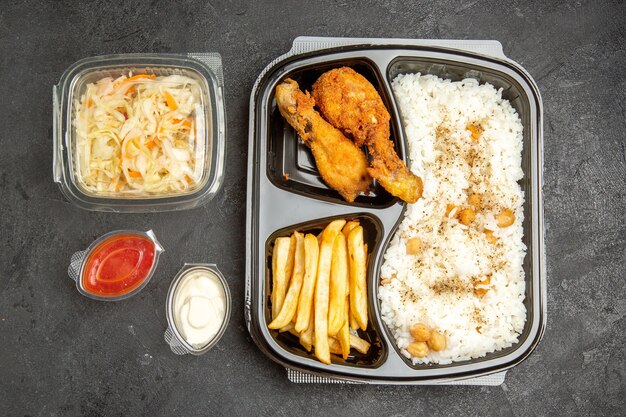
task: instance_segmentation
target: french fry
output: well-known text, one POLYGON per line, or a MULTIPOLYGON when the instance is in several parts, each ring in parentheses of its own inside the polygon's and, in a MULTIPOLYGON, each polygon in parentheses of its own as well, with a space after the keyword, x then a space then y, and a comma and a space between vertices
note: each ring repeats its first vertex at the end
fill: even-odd
POLYGON ((350 346, 359 352, 363 354, 367 354, 371 345, 370 343, 353 334, 350 334, 350 346))
POLYGON ((314 333, 314 311, 310 315, 310 321, 305 331, 300 333, 300 338, 299 340, 301 345, 309 352, 311 351, 313 343, 314 333))
MULTIPOLYGON (((342 342, 337 339, 332 337, 328 337, 329 352, 343 357, 343 359, 348 359, 351 344, 351 342, 361 350, 361 353, 366 353, 369 348, 369 343, 361 339, 357 336, 351 335, 348 332, 348 337, 352 336, 354 340, 348 340, 347 351, 349 353, 346 353, 342 342)), ((314 343, 313 332, 308 330, 313 328, 313 323, 306 331, 300 334, 293 328, 288 330, 290 333, 299 338, 300 344, 310 353, 314 343)))
POLYGON ((350 267, 348 268, 349 274, 348 296, 347 307, 348 305, 348 315, 349 329, 353 329, 355 330, 359 328, 359 326, 354 315, 352 314, 352 310, 350 300, 351 275, 350 267))
MULTIPOLYGON (((337 356, 342 356, 342 347, 339 341, 335 338, 331 337, 327 337, 327 341, 329 348, 329 352, 332 354, 339 355, 337 356)), ((303 344, 301 339, 301 343, 306 350, 310 352, 313 345, 310 345, 306 346, 303 344)), ((293 329, 289 331, 296 336, 297 332, 293 329)))
POLYGON ((290 332, 292 332, 292 329, 295 333, 294 325, 291 323, 290 323, 285 326, 280 328, 279 331, 279 333, 290 332))
POLYGON ((347 239, 349 234, 351 230, 360 225, 359 221, 357 220, 350 220, 352 221, 348 221, 344 227, 343 226, 342 232, 346 238, 347 239))
MULTIPOLYGON (((287 278, 287 285, 291 278, 293 273, 293 269, 295 261, 296 238, 295 234, 290 235, 290 242, 287 263, 285 267, 285 274, 287 278)), ((285 287, 285 293, 287 288, 285 287)))
POLYGON ((305 271, 302 287, 299 298, 295 326, 296 331, 302 333, 308 328, 312 315, 313 299, 317 275, 319 249, 317 237, 311 234, 307 234, 304 239, 305 271))
POLYGON ((350 275, 350 307, 354 320, 362 330, 366 330, 368 322, 367 292, 366 279, 366 262, 363 239, 363 229, 360 225, 350 231, 348 238, 348 252, 350 275))
POLYGON ((334 242, 331 262, 329 299, 328 328, 328 336, 336 336, 342 327, 345 320, 345 307, 347 291, 349 284, 346 239, 343 233, 338 233, 334 242))
MULTIPOLYGON (((307 352, 311 352, 312 348, 313 345, 307 341, 303 340, 302 337, 302 333, 300 336, 300 344, 304 347, 307 352)), ((295 328, 294 331, 295 333, 295 328)), ((312 339, 311 340, 312 342, 312 339)))
MULTIPOLYGON (((327 337, 327 341, 329 348, 329 353, 337 355, 342 357, 347 360, 347 355, 344 356, 343 346, 339 340, 333 337, 327 337)), ((364 352, 361 352, 365 354, 369 348, 369 343, 362 339, 358 338, 358 336, 354 336, 355 340, 354 344, 360 348, 364 352)), ((307 351, 310 351, 313 345, 304 343, 300 339, 300 342, 307 351)), ((298 337, 298 333, 292 328, 289 332, 294 335, 298 337)), ((348 350, 350 347, 348 345, 348 350)))
MULTIPOLYGON (((347 222, 342 231, 346 238, 347 239, 351 230, 360 225, 359 220, 353 220, 347 222)), ((350 324, 349 323, 349 327, 356 330, 359 326, 357 321, 352 313, 351 309, 349 309, 348 319, 350 324)), ((348 295, 350 292, 350 284, 348 287, 348 295)), ((366 244, 365 247, 366 249, 366 244)))
POLYGON ((328 337, 328 341, 329 349, 330 353, 340 356, 342 355, 342 347, 340 343, 336 338, 332 337, 328 337))
POLYGON ((341 344, 342 356, 344 360, 348 358, 350 351, 350 341, 349 318, 349 296, 346 296, 346 301, 344 307, 344 323, 337 335, 337 338, 341 344))
POLYGON ((280 329, 290 324, 292 319, 296 313, 298 305, 298 301, 302 286, 305 269, 304 238, 302 234, 297 232, 292 233, 295 240, 294 260, 293 265, 293 271, 288 290, 279 313, 268 326, 271 329, 280 329))
POLYGON ((328 342, 328 318, 329 296, 329 285, 332 254, 334 242, 337 235, 345 224, 345 220, 339 219, 330 223, 323 231, 318 263, 317 280, 315 288, 314 302, 315 316, 315 356, 323 363, 330 364, 330 354, 328 342))
POLYGON ((272 319, 276 318, 282 307, 293 268, 295 248, 295 238, 293 235, 291 238, 283 237, 277 238, 275 242, 273 257, 272 261, 273 265, 273 289, 271 297, 272 303, 272 319))
POLYGON ((347 312, 347 317, 346 319, 348 323, 348 329, 355 329, 355 330, 359 327, 357 322, 352 313, 350 305, 350 268, 348 264, 348 279, 347 300, 346 304, 347 312))
POLYGON ((352 309, 350 309, 349 316, 350 328, 355 330, 359 328, 359 325, 357 321, 356 322, 356 318, 352 312, 352 309))

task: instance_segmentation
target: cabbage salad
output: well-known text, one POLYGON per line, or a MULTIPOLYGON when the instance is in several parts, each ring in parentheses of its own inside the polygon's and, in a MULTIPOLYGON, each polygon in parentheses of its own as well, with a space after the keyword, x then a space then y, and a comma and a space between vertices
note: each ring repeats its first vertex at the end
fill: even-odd
POLYGON ((86 92, 75 105, 77 112, 75 121, 76 133, 76 173, 80 182, 87 191, 99 194, 174 194, 192 190, 203 176, 205 149, 204 136, 198 132, 203 130, 200 86, 195 80, 181 75, 159 76, 152 74, 130 74, 115 78, 107 77, 87 85, 86 92))

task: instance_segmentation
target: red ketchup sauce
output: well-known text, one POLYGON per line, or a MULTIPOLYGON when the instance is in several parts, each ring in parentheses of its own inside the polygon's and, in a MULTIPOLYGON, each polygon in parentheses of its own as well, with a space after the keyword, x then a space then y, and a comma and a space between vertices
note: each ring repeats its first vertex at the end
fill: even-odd
POLYGON ((106 297, 120 296, 129 293, 139 286, 147 278, 155 259, 155 245, 153 241, 144 236, 132 234, 113 235, 101 243, 89 254, 81 277, 84 290, 95 295, 106 297))

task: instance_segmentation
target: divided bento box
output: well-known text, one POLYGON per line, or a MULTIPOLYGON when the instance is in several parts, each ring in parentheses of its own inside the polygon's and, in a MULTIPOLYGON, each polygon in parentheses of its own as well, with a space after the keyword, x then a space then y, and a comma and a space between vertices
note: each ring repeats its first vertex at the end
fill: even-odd
POLYGON ((451 383, 500 373, 520 363, 533 351, 542 336, 546 319, 546 296, 543 245, 543 219, 541 186, 542 164, 542 103, 537 87, 526 71, 503 55, 500 43, 489 41, 426 41, 379 39, 297 38, 291 51, 275 60, 262 72, 252 92, 250 104, 250 130, 247 211, 246 286, 245 315, 248 328, 256 344, 267 356, 291 370, 324 379, 386 384, 426 384, 451 383), (408 164, 405 134, 390 84, 398 74, 418 72, 456 81, 471 77, 495 86, 517 111, 523 124, 522 179, 520 183, 524 197, 523 243, 528 247, 524 261, 526 322, 518 342, 507 348, 479 358, 444 365, 430 364, 414 364, 400 352, 390 331, 381 318, 378 291, 383 255, 406 209, 406 204, 376 184, 368 195, 359 195, 353 203, 346 203, 337 192, 327 187, 321 179, 310 152, 278 111, 274 94, 277 84, 287 78, 295 79, 303 90, 310 90, 312 84, 323 72, 344 66, 353 68, 373 84, 391 115, 391 138, 400 157, 408 164), (359 336, 372 344, 367 354, 352 352, 346 361, 336 356, 330 365, 323 364, 303 348, 292 334, 269 329, 272 245, 277 237, 288 236, 295 230, 317 234, 335 218, 358 219, 363 228, 365 241, 369 243, 367 257, 368 308, 370 324, 367 331, 359 331, 359 336))

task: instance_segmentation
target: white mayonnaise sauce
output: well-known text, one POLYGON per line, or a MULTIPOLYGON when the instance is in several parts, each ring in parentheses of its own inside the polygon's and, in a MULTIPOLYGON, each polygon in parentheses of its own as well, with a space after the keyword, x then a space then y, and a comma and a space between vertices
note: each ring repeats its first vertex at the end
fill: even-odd
POLYGON ((193 270, 182 277, 174 295, 173 306, 174 320, 177 328, 182 337, 192 346, 197 349, 201 349, 212 341, 219 331, 225 318, 226 308, 226 301, 224 289, 218 277, 209 270, 193 270))

